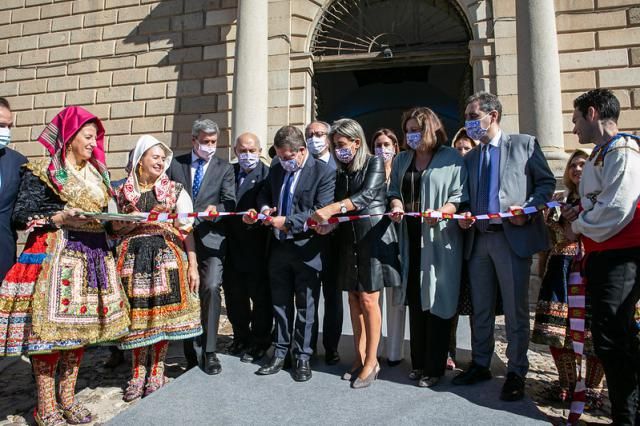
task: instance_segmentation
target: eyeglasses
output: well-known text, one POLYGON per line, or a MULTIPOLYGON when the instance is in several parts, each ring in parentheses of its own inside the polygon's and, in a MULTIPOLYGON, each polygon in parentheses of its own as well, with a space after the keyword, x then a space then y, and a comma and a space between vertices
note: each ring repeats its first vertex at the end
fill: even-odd
POLYGON ((316 131, 314 132, 308 132, 306 136, 309 138, 310 137, 314 136, 319 137, 323 137, 327 135, 327 133, 322 131, 316 131))

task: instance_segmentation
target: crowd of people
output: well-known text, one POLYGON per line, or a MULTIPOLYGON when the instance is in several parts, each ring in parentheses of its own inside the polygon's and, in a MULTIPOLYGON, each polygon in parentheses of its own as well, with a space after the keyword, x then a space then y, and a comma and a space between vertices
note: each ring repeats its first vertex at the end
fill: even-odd
POLYGON ((390 368, 404 359, 405 314, 409 307, 411 379, 420 387, 436 387, 448 369, 454 369, 458 315, 471 315, 472 363, 452 380, 454 385, 470 385, 490 379, 496 314, 505 314, 508 366, 500 399, 513 402, 524 397, 529 341, 548 345, 560 375, 553 395, 562 401, 572 399, 579 378, 570 329, 569 273, 580 267, 587 287, 587 405, 601 405, 600 383, 606 375, 614 424, 635 424, 640 370, 640 343, 635 309, 640 297, 640 257, 640 149, 638 137, 618 132, 619 102, 609 89, 594 89, 574 99, 573 124, 579 143, 593 148, 576 150, 569 158, 560 191, 535 136, 505 133, 500 126, 502 107, 497 96, 483 91, 467 98, 463 126, 450 142, 439 116, 427 107, 414 107, 401 116, 402 139, 383 127, 368 141, 360 124, 352 119, 310 123, 303 132, 295 126, 284 126, 275 133, 271 163, 268 167, 258 136, 248 132, 239 135, 232 146, 238 162, 231 164, 215 156, 219 130, 215 122, 200 118, 193 123, 191 152, 176 157, 168 145, 149 135, 142 136, 130 153, 126 179, 111 183, 105 160, 103 126, 99 118, 79 106, 69 106, 56 115, 37 140, 45 149, 45 157, 29 160, 10 148, 12 116, 7 100, 0 101, 0 355, 29 355, 37 389, 36 421, 43 426, 90 423, 93 414, 75 399, 75 383, 85 347, 101 343, 132 351, 132 369, 123 397, 127 402, 149 395, 165 384, 164 364, 169 341, 182 339, 188 368, 200 367, 207 375, 219 374, 223 367, 216 353, 223 290, 234 339, 228 350, 243 362, 259 362, 273 345, 273 354, 255 372, 265 377, 292 367, 295 382, 312 379, 311 356, 318 351, 320 290, 324 297, 322 340, 327 365, 342 361, 338 349, 343 320, 342 294, 347 291, 355 357, 342 377, 354 390, 371 386, 381 370, 382 351, 390 368), (529 319, 529 277, 533 254, 544 253, 544 276, 531 337, 529 319), (560 206, 507 217, 492 214, 543 206, 553 199, 560 206), (179 213, 172 221, 135 220, 141 213, 179 213), (24 249, 16 260, 16 229, 29 231, 24 249), (386 310, 387 336, 382 345, 382 310, 386 310), (183 213, 207 212, 198 218, 183 213), (464 218, 442 219, 452 213, 464 218))

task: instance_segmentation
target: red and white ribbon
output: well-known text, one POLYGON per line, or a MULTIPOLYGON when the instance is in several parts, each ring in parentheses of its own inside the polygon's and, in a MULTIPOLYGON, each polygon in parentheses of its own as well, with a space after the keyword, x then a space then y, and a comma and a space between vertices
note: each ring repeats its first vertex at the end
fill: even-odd
MULTIPOLYGON (((547 208, 551 208, 560 206, 559 202, 554 201, 537 206, 531 206, 523 208, 511 210, 507 212, 482 214, 474 216, 466 216, 458 214, 445 213, 433 210, 421 212, 406 212, 402 214, 405 216, 419 217, 428 218, 436 218, 446 220, 464 219, 485 220, 500 218, 507 218, 517 216, 534 214, 547 208)), ((388 213, 360 215, 354 215, 336 216, 329 218, 325 223, 318 223, 310 219, 307 222, 307 226, 312 227, 320 225, 334 224, 339 223, 353 221, 367 218, 393 215, 393 213, 388 213)))
POLYGON ((585 379, 582 373, 583 356, 584 352, 585 334, 586 306, 586 285, 581 273, 582 255, 580 251, 574 258, 572 262, 568 286, 568 307, 569 329, 576 360, 578 379, 574 390, 567 425, 576 425, 584 409, 586 398, 586 388, 585 379))

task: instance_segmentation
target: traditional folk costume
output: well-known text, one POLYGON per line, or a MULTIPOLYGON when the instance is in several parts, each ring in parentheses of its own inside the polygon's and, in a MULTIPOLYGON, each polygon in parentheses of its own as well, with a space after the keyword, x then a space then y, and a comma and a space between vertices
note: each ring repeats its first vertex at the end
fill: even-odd
MULTIPOLYGON (((160 388, 165 383, 164 366, 169 340, 181 340, 202 334, 198 294, 190 292, 187 275, 188 262, 183 243, 184 238, 191 230, 193 219, 179 219, 172 223, 138 223, 132 231, 123 236, 118 251, 118 269, 131 306, 131 320, 130 333, 120 341, 119 349, 133 349, 133 365, 132 378, 125 393, 125 400, 132 400, 142 396, 146 378, 145 396, 160 388), (150 359, 150 369, 146 369, 148 355, 150 359)), ((145 135, 138 140, 132 159, 132 170, 124 183, 116 189, 117 206, 110 206, 110 210, 117 210, 123 213, 147 212, 158 210, 181 213, 193 211, 192 201, 181 184, 171 181, 165 173, 171 163, 172 153, 168 147, 153 137, 145 135), (138 173, 139 164, 146 151, 159 144, 166 153, 165 170, 149 190, 141 190, 138 173)))
POLYGON ((640 385, 640 348, 637 310, 640 292, 640 141, 636 136, 619 133, 607 143, 596 147, 585 165, 579 189, 582 211, 572 225, 572 230, 580 235, 585 248, 584 275, 588 291, 591 296, 592 330, 594 348, 604 367, 612 407, 611 411, 614 424, 633 424, 637 417, 637 396, 640 385))
MULTIPOLYGON (((551 397, 563 401, 570 399, 577 380, 576 359, 572 346, 572 341, 569 327, 568 286, 572 262, 575 256, 581 253, 582 248, 579 242, 568 239, 564 231, 565 221, 560 214, 560 208, 549 209, 546 215, 546 223, 549 228, 553 245, 547 259, 546 270, 540 290, 536 309, 534 326, 531 341, 537 344, 548 345, 558 371, 559 381, 558 386, 553 386, 550 391, 551 397)), ((587 309, 585 351, 587 358, 585 382, 587 389, 587 408, 600 408, 604 400, 602 394, 598 389, 604 375, 602 365, 594 353, 589 327, 590 321, 589 309, 587 309)), ((579 204, 579 197, 577 193, 567 190, 558 201, 575 206, 579 204)), ((588 157, 591 152, 579 149, 572 154, 567 163, 565 173, 567 177, 569 165, 579 155, 588 157)))
POLYGON ((104 130, 98 118, 80 107, 69 107, 61 111, 44 130, 38 140, 47 150, 47 157, 27 164, 14 212, 13 220, 20 230, 38 223, 29 234, 23 252, 0 286, 0 356, 30 355, 38 393, 38 406, 34 416, 40 424, 66 424, 59 410, 70 424, 91 422, 91 413, 74 401, 75 385, 84 346, 116 340, 125 334, 129 325, 128 302, 117 275, 115 262, 108 248, 103 225, 94 221, 58 228, 48 219, 64 209, 75 208, 89 212, 100 212, 107 207, 111 189, 105 164, 103 146, 104 130), (97 126, 97 145, 90 159, 80 171, 66 161, 67 150, 78 131, 89 121, 97 126), (59 367, 58 406, 55 393, 55 374, 59 367))

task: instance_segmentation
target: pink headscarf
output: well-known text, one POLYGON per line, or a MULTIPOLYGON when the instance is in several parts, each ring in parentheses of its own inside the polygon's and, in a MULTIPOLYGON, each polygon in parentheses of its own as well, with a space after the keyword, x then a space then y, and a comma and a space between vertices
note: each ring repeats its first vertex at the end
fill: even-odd
POLYGON ((67 172, 65 164, 66 150, 69 143, 82 127, 89 122, 95 123, 97 127, 97 144, 89 161, 101 175, 110 195, 113 195, 105 162, 104 141, 104 128, 99 118, 79 106, 69 106, 57 114, 41 133, 37 140, 47 149, 51 159, 48 169, 49 180, 60 192, 67 180, 67 172))

